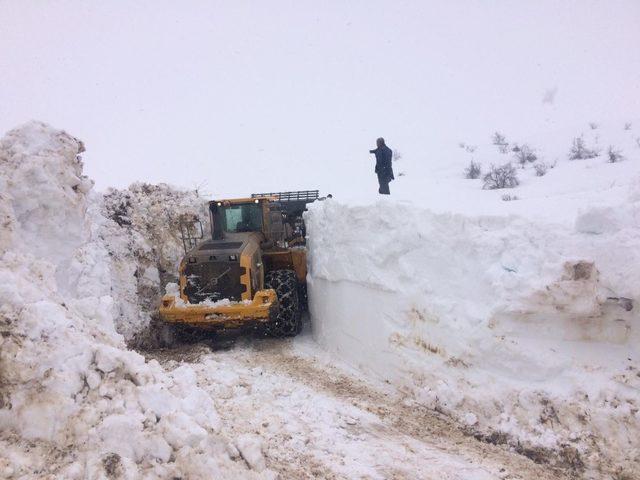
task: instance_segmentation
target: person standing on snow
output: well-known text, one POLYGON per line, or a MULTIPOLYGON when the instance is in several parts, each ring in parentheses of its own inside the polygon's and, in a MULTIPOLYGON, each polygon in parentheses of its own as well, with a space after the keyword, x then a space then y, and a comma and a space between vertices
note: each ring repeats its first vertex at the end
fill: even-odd
POLYGON ((377 148, 370 151, 371 154, 375 154, 376 160, 375 173, 378 175, 379 189, 380 194, 390 195, 389 182, 395 179, 392 168, 392 150, 387 147, 383 138, 377 138, 377 148))

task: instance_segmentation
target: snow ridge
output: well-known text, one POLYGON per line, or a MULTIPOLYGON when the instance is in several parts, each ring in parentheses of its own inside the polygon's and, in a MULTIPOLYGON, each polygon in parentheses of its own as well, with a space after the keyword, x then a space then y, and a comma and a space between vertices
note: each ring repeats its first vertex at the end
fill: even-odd
POLYGON ((640 313, 640 203, 630 200, 615 209, 588 209, 578 216, 575 228, 513 216, 474 216, 459 214, 436 214, 426 208, 385 199, 375 204, 356 206, 329 200, 314 204, 307 215, 310 255, 309 293, 314 336, 319 343, 366 372, 395 385, 420 404, 450 414, 476 434, 493 441, 510 444, 533 457, 555 456, 557 463, 587 472, 637 472, 640 458, 639 367, 640 313))

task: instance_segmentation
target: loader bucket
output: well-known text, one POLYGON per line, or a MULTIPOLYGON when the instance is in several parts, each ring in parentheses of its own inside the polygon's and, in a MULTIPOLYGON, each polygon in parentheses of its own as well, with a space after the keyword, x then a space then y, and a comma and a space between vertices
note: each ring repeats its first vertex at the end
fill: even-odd
POLYGON ((165 295, 162 299, 159 311, 161 319, 169 323, 186 325, 203 328, 237 328, 259 324, 267 322, 272 318, 272 313, 278 309, 277 293, 271 289, 257 291, 252 302, 235 302, 223 305, 189 304, 172 295, 165 295))

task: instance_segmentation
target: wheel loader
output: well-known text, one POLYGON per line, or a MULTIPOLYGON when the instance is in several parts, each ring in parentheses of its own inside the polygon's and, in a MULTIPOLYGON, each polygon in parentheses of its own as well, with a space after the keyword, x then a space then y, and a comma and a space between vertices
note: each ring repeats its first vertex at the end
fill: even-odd
POLYGON ((205 240, 201 222, 197 218, 181 219, 181 233, 185 254, 179 266, 178 293, 163 296, 159 310, 160 317, 167 325, 214 330, 225 330, 243 328, 256 328, 268 335, 280 337, 297 335, 302 327, 301 313, 306 307, 306 275, 307 271, 304 222, 302 216, 307 204, 320 199, 318 190, 253 194, 248 198, 215 200, 208 203, 211 231, 205 240))

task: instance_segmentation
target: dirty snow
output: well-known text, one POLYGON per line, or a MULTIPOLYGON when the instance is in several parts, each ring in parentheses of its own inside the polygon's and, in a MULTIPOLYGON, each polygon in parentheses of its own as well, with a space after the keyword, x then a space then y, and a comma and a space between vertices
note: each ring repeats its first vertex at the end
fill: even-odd
POLYGON ((183 253, 183 247, 179 228, 181 215, 195 216, 201 219, 205 233, 209 227, 205 200, 195 192, 177 190, 167 185, 152 185, 136 183, 125 190, 110 189, 103 196, 101 212, 107 219, 101 219, 99 235, 105 242, 111 261, 112 287, 119 299, 115 321, 118 332, 122 334, 127 342, 138 344, 145 341, 144 337, 157 309, 158 303, 164 291, 162 286, 177 280, 178 265, 183 253))
POLYGON ((358 379, 356 372, 330 358, 317 347, 307 331, 300 336, 294 340, 245 339, 230 347, 219 344, 186 344, 171 349, 148 352, 148 357, 156 359, 169 370, 191 367, 196 373, 199 385, 215 399, 221 418, 223 435, 235 438, 236 455, 258 471, 265 465, 283 478, 372 479, 410 479, 485 480, 502 478, 521 479, 566 479, 562 473, 500 448, 474 439, 438 413, 413 405, 387 385, 371 384, 358 379))

